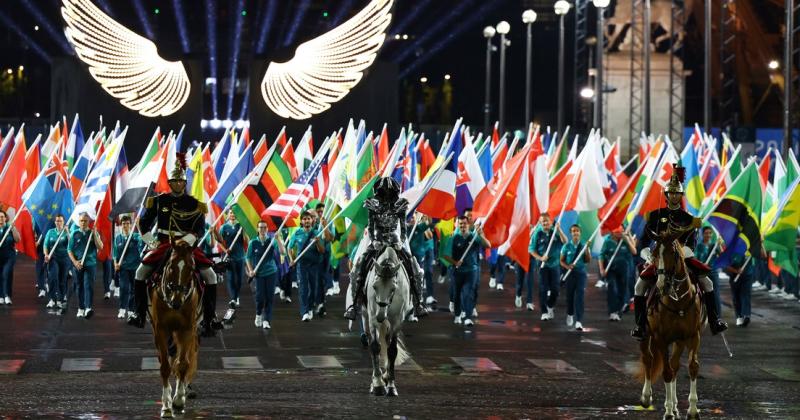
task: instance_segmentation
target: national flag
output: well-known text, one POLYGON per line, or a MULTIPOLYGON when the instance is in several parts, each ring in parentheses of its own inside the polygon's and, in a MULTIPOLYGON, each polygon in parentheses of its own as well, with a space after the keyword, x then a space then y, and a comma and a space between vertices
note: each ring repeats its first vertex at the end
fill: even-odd
POLYGON ((427 194, 421 200, 416 210, 435 219, 449 219, 458 215, 455 202, 456 198, 455 190, 456 186, 458 166, 457 161, 462 145, 462 135, 461 120, 457 120, 453 133, 443 150, 437 158, 433 166, 434 168, 443 164, 446 158, 452 154, 452 158, 438 177, 432 181, 432 185, 427 194))
POLYGON ((560 215, 562 211, 583 211, 596 210, 602 207, 606 201, 603 191, 597 161, 601 156, 599 140, 595 137, 591 137, 575 162, 565 174, 563 182, 555 189, 550 198, 548 212, 553 218, 560 215))
MULTIPOLYGON (((289 186, 266 210, 261 213, 263 218, 264 215, 271 216, 283 219, 287 219, 285 226, 293 227, 297 226, 298 218, 301 210, 313 195, 314 185, 319 174, 323 164, 327 165, 327 158, 326 151, 321 151, 325 156, 321 159, 313 161, 309 167, 302 173, 300 177, 289 186)), ((371 143, 366 146, 372 148, 371 143)))
POLYGON ((755 163, 750 163, 739 178, 731 185, 726 194, 712 210, 707 222, 713 226, 725 243, 726 248, 719 256, 715 264, 715 268, 728 266, 732 255, 743 255, 747 250, 752 255, 757 257, 761 255, 762 245, 759 224, 762 207, 762 192, 760 186, 758 171, 755 163))
POLYGON ((368 222, 368 211, 364 206, 365 201, 373 196, 373 185, 380 178, 376 175, 369 180, 354 197, 348 205, 344 207, 340 213, 341 217, 349 219, 352 225, 356 225, 362 229, 366 227, 368 222))
POLYGON ((492 147, 497 147, 501 140, 499 133, 499 121, 496 121, 493 127, 492 136, 492 147))
MULTIPOLYGON (((276 150, 279 143, 275 142, 266 156, 252 172, 237 199, 233 210, 247 235, 254 238, 257 233, 257 222, 262 219, 261 213, 269 206, 287 189, 292 182, 291 174, 288 167, 276 150)), ((271 230, 275 230, 277 226, 271 218, 266 219, 271 230)))
POLYGON ((232 168, 225 178, 222 178, 218 184, 219 188, 211 199, 215 204, 221 208, 225 208, 228 200, 232 197, 234 193, 239 186, 247 177, 253 169, 254 165, 253 160, 252 153, 249 146, 247 146, 243 155, 238 157, 237 161, 233 164, 232 168))
POLYGON ((608 200, 606 204, 598 213, 599 220, 604 220, 602 227, 604 232, 608 232, 612 231, 618 227, 622 226, 630 207, 633 203, 635 195, 635 188, 642 173, 643 173, 645 166, 641 165, 636 171, 608 200))
POLYGON ((65 156, 64 157, 68 165, 68 172, 71 171, 75 164, 79 155, 85 144, 85 139, 77 113, 74 118, 66 146, 65 156))
MULTIPOLYGON (((530 255, 528 252, 528 247, 530 240, 530 226, 532 222, 531 207, 532 197, 530 193, 529 158, 525 157, 523 160, 516 188, 516 192, 511 213, 511 219, 508 225, 508 237, 506 241, 498 246, 498 253, 505 255, 518 264, 526 273, 529 269, 530 255)), ((544 157, 540 142, 538 152, 541 156, 543 161, 544 157)))
POLYGON ((70 183, 73 194, 73 198, 77 198, 90 171, 95 162, 94 145, 94 139, 92 139, 88 142, 86 142, 72 169, 70 173, 70 183))
POLYGON ((682 153, 681 159, 681 163, 685 170, 685 196, 688 212, 695 216, 700 214, 703 201, 706 195, 705 190, 700 177, 697 158, 697 149, 690 144, 687 144, 682 153))
POLYGON ((388 135, 387 124, 384 125, 381 131, 381 134, 377 142, 376 149, 376 155, 378 167, 383 167, 385 163, 389 157, 389 140, 388 135))
POLYGON ((298 174, 304 172, 310 165, 314 157, 313 146, 313 137, 310 125, 298 144, 295 155, 295 162, 298 174))
MULTIPOLYGON (((421 144, 420 153, 420 174, 420 179, 424 179, 427 175, 435 160, 435 156, 430 145, 428 140, 424 138, 424 142, 421 144)), ((419 142, 423 141, 423 137, 420 137, 419 142)))
POLYGON ((619 140, 612 145, 610 150, 606 153, 604 161, 604 170, 606 177, 604 184, 604 193, 607 198, 617 191, 618 187, 618 173, 621 172, 621 165, 619 159, 619 140))
POLYGON ((472 207, 475 199, 486 184, 473 146, 471 140, 467 139, 461 154, 458 158, 456 178, 456 196, 455 203, 458 214, 463 214, 464 210, 472 207))
POLYGON ((537 136, 532 143, 528 158, 529 174, 530 198, 531 196, 530 204, 531 208, 530 213, 530 221, 535 224, 542 213, 547 211, 549 207, 550 192, 549 188, 547 166, 547 158, 544 152, 544 147, 541 141, 541 136, 537 136))
POLYGON ((14 128, 12 127, 0 143, 0 171, 2 171, 8 159, 15 144, 14 132, 14 128))
POLYGON ((507 143, 504 138, 492 152, 492 174, 497 173, 503 165, 507 159, 508 155, 508 147, 507 143))
POLYGON ((175 168, 176 156, 175 142, 174 136, 170 133, 167 137, 167 139, 163 146, 162 153, 162 164, 160 168, 155 187, 155 193, 169 193, 171 189, 168 181, 170 176, 170 172, 175 168))
POLYGON ((221 177, 229 156, 231 147, 230 134, 229 129, 226 129, 220 141, 216 145, 212 154, 212 161, 214 165, 215 173, 218 180, 221 177))
POLYGON ((284 161, 289 169, 293 179, 296 179, 298 175, 298 172, 296 164, 296 159, 293 146, 290 138, 281 153, 281 157, 284 161))
MULTIPOLYGON (((556 147, 554 154, 550 158, 548 162, 548 171, 552 178, 561 167, 568 161, 568 157, 571 149, 569 149, 568 139, 566 136, 562 136, 556 147)), ((576 147, 577 139, 573 140, 573 147, 576 147)))
POLYGON ((766 230, 764 238, 764 247, 768 251, 777 253, 774 259, 775 263, 795 277, 798 275, 798 260, 796 244, 798 235, 798 231, 797 227, 800 226, 800 188, 797 187, 800 182, 800 178, 796 178, 789 189, 778 205, 777 216, 772 224, 766 230))
MULTIPOLYGON (((45 141, 41 146, 41 150, 42 156, 48 157, 55 152, 57 147, 61 143, 63 138, 61 132, 58 122, 56 125, 51 127, 48 135, 45 141)), ((20 128, 20 132, 24 131, 23 130, 24 125, 20 128)))
MULTIPOLYGON (((42 169, 40 161, 40 149, 39 142, 42 135, 38 135, 34 142, 31 145, 26 152, 25 159, 26 169, 25 174, 24 183, 30 184, 33 180, 37 178, 42 169)), ((63 150, 63 144, 61 148, 63 150)))
POLYGON ((484 182, 487 183, 492 179, 493 171, 492 165, 491 146, 488 142, 484 142, 484 146, 478 150, 477 155, 478 162, 484 182))
POLYGON ((262 136, 256 146, 253 150, 254 162, 256 165, 261 162, 261 160, 265 157, 268 150, 266 139, 266 135, 262 133, 262 136))
POLYGON ((96 165, 94 167, 86 180, 86 184, 81 193, 76 201, 76 205, 71 218, 77 223, 81 214, 86 212, 92 220, 97 220, 101 205, 106 200, 112 176, 116 167, 117 161, 127 132, 127 128, 116 138, 112 142, 96 165))
POLYGON ((771 166, 771 158, 772 150, 770 147, 767 154, 763 157, 762 161, 759 166, 759 172, 762 190, 766 191, 769 181, 769 177, 771 166))

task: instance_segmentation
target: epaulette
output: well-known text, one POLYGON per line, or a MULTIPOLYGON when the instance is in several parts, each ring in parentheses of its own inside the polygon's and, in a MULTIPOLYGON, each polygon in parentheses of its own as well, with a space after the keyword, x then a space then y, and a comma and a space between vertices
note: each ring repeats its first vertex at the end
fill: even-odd
POLYGON ((208 210, 207 204, 198 201, 198 211, 204 214, 205 214, 209 211, 208 210))
POLYGON ((153 207, 155 203, 155 197, 148 197, 145 201, 145 208, 149 209, 153 208, 153 207))

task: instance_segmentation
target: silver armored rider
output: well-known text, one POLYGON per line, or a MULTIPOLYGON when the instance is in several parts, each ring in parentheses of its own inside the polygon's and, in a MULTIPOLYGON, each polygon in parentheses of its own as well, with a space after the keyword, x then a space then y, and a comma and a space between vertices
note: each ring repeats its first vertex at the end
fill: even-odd
POLYGON ((391 246, 397 251, 406 272, 411 279, 410 286, 414 308, 414 313, 417 317, 426 315, 427 311, 421 303, 421 285, 423 274, 415 258, 411 254, 406 244, 407 240, 407 226, 405 222, 409 204, 407 200, 400 197, 400 186, 392 177, 383 177, 378 180, 373 188, 374 197, 366 201, 364 205, 369 214, 368 231, 371 242, 366 250, 356 260, 350 273, 351 288, 354 295, 353 304, 349 307, 344 315, 345 319, 356 320, 357 309, 362 305, 365 299, 364 290, 367 275, 371 266, 378 254, 387 246, 391 246))

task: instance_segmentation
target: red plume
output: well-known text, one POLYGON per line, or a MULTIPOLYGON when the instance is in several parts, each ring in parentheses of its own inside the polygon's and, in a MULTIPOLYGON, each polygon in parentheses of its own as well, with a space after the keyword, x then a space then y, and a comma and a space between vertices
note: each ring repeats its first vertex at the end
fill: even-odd
POLYGON ((177 161, 180 165, 181 169, 186 170, 187 166, 186 158, 186 154, 183 152, 177 152, 176 155, 177 161))

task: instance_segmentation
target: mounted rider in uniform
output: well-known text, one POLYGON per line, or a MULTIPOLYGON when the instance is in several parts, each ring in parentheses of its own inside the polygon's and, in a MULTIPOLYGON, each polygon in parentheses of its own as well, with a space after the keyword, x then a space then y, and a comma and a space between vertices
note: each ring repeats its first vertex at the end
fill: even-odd
POLYGON ((155 222, 158 246, 147 253, 136 271, 134 292, 136 309, 135 314, 128 320, 128 324, 143 329, 148 302, 146 281, 156 267, 160 267, 164 260, 169 256, 173 242, 177 245, 187 245, 193 248, 193 256, 196 267, 204 283, 202 336, 214 336, 214 329, 222 329, 222 324, 215 319, 215 308, 217 293, 217 277, 212 268, 213 263, 197 245, 205 233, 205 215, 207 211, 206 204, 185 193, 186 186, 185 163, 183 155, 179 153, 175 168, 171 172, 168 180, 171 191, 145 200, 145 214, 139 219, 140 232, 146 232, 142 239, 150 243, 153 235, 149 233, 155 222))
POLYGON ((374 197, 367 200, 364 205, 369 214, 368 231, 371 242, 366 250, 356 260, 350 273, 351 289, 354 294, 353 304, 349 307, 344 315, 346 319, 352 320, 356 319, 357 309, 364 303, 365 297, 364 289, 367 275, 372 264, 386 246, 391 246, 396 250, 410 281, 410 286, 415 316, 423 316, 427 314, 427 310, 421 304, 421 292, 422 272, 418 264, 409 251, 407 243, 407 226, 405 221, 408 211, 408 201, 400 196, 400 186, 392 177, 383 177, 378 180, 373 187, 374 197))
MULTIPOLYGON (((692 216, 682 208, 684 191, 682 183, 685 176, 685 168, 673 164, 673 173, 664 190, 668 206, 648 213, 646 220, 645 232, 642 244, 645 248, 652 242, 656 242, 661 234, 676 231, 684 232, 676 239, 684 248, 684 255, 686 266, 703 291, 703 299, 711 332, 715 335, 727 329, 727 324, 719 318, 716 308, 716 298, 713 292, 714 286, 708 275, 711 269, 708 265, 694 257, 693 251, 695 246, 697 228, 701 227, 701 220, 692 216)), ((646 308, 647 301, 646 292, 656 282, 657 274, 655 265, 651 263, 646 263, 639 276, 634 289, 634 299, 636 327, 631 331, 631 335, 641 342, 646 336, 647 313, 646 308)))

